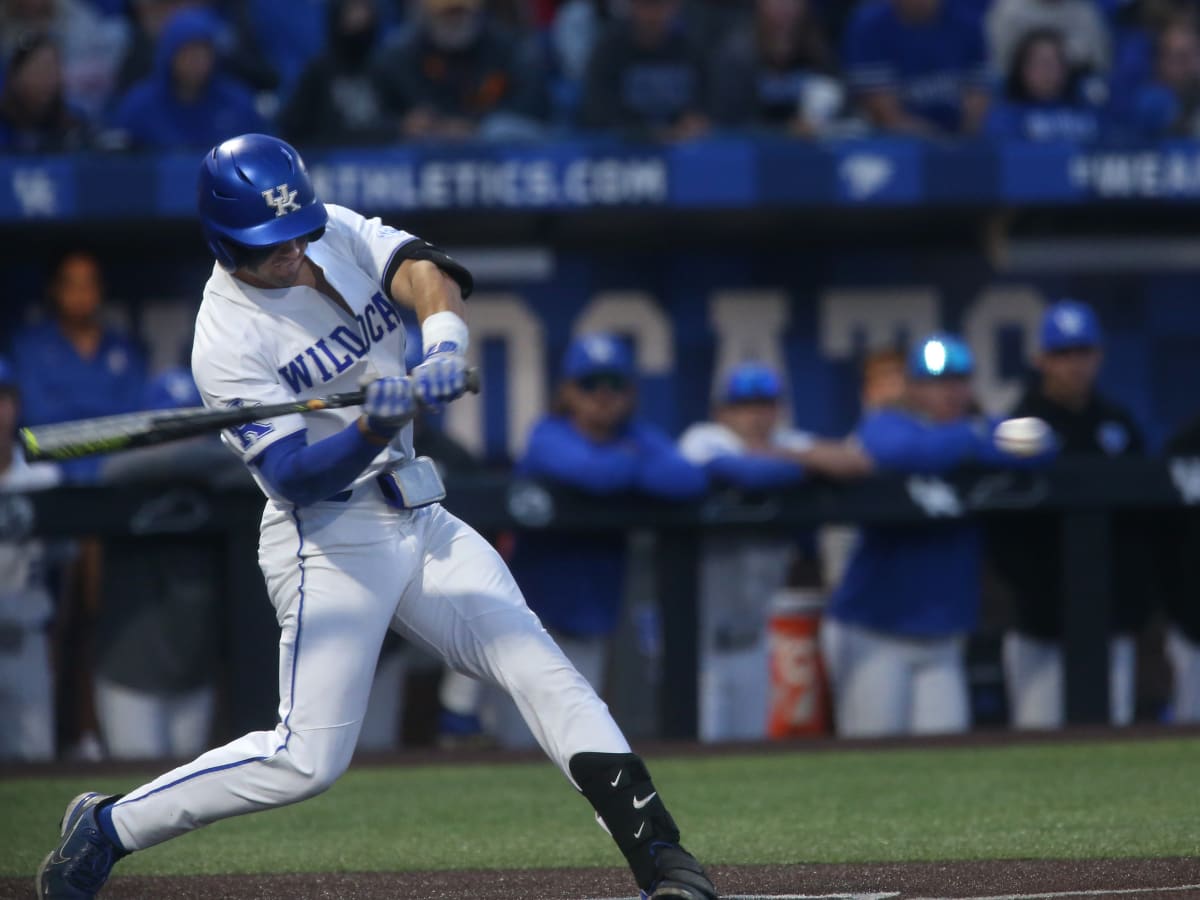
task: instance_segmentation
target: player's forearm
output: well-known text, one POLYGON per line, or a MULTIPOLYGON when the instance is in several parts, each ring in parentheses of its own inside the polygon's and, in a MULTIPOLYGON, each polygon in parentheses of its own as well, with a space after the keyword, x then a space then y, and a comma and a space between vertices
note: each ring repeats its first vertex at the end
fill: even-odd
POLYGON ((264 478, 276 493, 298 506, 308 505, 325 499, 343 490, 354 481, 380 452, 382 444, 371 441, 356 421, 337 433, 311 444, 306 443, 305 432, 299 432, 280 441, 263 451, 255 462, 264 478))
POLYGON ((397 270, 392 280, 391 291, 393 298, 410 306, 414 309, 420 322, 439 312, 451 312, 466 320, 466 308, 459 284, 435 263, 429 260, 409 259, 403 262, 397 270))

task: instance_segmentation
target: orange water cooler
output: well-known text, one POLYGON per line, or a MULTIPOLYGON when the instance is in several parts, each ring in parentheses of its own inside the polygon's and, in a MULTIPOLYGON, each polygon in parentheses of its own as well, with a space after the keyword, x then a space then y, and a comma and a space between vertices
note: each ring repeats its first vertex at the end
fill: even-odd
POLYGON ((818 635, 825 598, 821 590, 801 588, 780 590, 773 599, 768 628, 769 636, 771 695, 768 726, 768 737, 775 739, 828 734, 832 730, 828 689, 819 648, 818 635))

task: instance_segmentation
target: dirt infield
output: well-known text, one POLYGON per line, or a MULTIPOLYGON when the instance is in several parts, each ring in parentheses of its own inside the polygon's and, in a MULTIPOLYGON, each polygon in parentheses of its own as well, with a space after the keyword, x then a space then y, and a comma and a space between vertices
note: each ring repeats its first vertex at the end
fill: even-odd
MULTIPOLYGON (((836 897, 851 900, 898 900, 1002 897, 1008 900, 1042 897, 1200 898, 1200 859, 1127 860, 1057 860, 831 865, 749 866, 714 867, 713 875, 724 896, 754 898, 836 897)), ((615 900, 633 897, 628 872, 618 869, 534 870, 313 874, 265 876, 115 877, 102 896, 107 900, 414 900, 615 900)), ((31 880, 0 880, 0 899, 33 897, 31 880)))

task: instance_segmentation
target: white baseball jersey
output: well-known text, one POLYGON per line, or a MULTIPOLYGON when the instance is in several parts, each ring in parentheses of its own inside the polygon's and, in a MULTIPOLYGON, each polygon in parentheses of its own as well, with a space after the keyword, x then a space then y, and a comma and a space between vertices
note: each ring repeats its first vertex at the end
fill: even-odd
MULTIPOLYGON (((382 280, 396 251, 415 237, 343 207, 327 204, 329 219, 323 238, 308 245, 307 254, 354 312, 354 318, 318 290, 303 286, 275 289, 254 288, 215 264, 197 318, 192 362, 193 374, 206 406, 218 408, 281 403, 358 390, 365 381, 405 374, 406 330, 382 280)), ((361 415, 357 406, 278 417, 228 430, 222 439, 249 464, 271 444, 307 428, 309 444, 342 430, 361 415)), ((355 487, 376 477, 383 470, 413 456, 411 424, 402 429, 353 483, 355 487)), ((268 485, 255 465, 249 467, 262 491, 282 506, 291 505, 268 485)))
MULTIPOLYGON (((766 737, 770 695, 767 624, 771 600, 785 583, 794 552, 793 543, 787 539, 722 535, 705 539, 700 573, 699 628, 699 726, 701 741, 756 740, 766 737)), ((747 454, 745 443, 733 430, 719 423, 705 422, 690 426, 679 439, 680 453, 692 463, 701 466, 720 456, 747 454)), ((814 439, 809 433, 780 428, 772 436, 773 446, 799 453, 811 447, 814 439)))

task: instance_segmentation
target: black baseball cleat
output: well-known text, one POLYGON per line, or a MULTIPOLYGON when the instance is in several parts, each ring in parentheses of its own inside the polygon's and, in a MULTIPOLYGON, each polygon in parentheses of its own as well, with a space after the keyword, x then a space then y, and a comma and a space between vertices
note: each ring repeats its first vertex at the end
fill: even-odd
POLYGON ((656 870, 656 879, 648 895, 649 900, 719 900, 716 889, 702 867, 693 856, 677 844, 655 843, 651 848, 656 870))
POLYGON ((115 862, 127 854, 104 835, 96 818, 97 809, 113 796, 90 792, 78 796, 69 803, 61 823, 61 842, 44 860, 36 873, 36 887, 38 900, 92 900, 104 884, 115 862))

